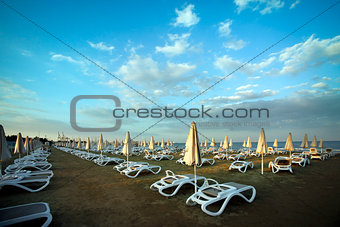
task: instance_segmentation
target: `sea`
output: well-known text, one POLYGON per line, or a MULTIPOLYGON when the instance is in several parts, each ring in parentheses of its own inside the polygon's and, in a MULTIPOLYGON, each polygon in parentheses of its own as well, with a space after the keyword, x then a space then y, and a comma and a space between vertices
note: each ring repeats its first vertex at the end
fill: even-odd
MULTIPOLYGON (((327 148, 332 148, 334 152, 340 153, 340 141, 324 141, 324 149, 327 148)), ((243 142, 233 142, 233 150, 237 150, 242 148, 243 142)), ((174 143, 174 146, 176 146, 181 149, 185 147, 185 143, 174 143)), ((303 141, 296 141, 298 142, 293 142, 294 149, 295 148, 300 148, 301 142, 303 141)), ((284 148, 286 142, 285 141, 283 142, 278 142, 278 149, 280 148, 284 148)), ((252 142, 252 148, 255 149, 256 149, 257 145, 257 142, 252 142)), ((267 146, 270 147, 272 146, 274 142, 267 142, 267 146)), ((220 143, 218 141, 216 144, 216 147, 219 147, 220 143)), ((210 143, 207 144, 210 145, 210 143)), ((310 141, 309 144, 311 143, 310 141)))

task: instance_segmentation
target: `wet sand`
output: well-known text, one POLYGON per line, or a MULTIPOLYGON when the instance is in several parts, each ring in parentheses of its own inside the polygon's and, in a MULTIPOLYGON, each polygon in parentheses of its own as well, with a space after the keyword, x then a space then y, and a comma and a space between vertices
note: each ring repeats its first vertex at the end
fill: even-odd
MULTIPOLYGON (((176 173, 193 173, 193 168, 174 163, 178 156, 173 161, 147 161, 151 164, 162 165, 162 170, 158 175, 144 174, 135 179, 131 179, 121 175, 110 166, 100 167, 93 163, 53 148, 49 160, 53 166, 54 176, 48 186, 40 192, 32 193, 10 187, 5 187, 0 190, 0 207, 10 206, 34 202, 49 202, 53 219, 51 226, 173 226, 305 226, 338 226, 340 222, 340 157, 333 157, 325 161, 313 160, 311 164, 304 168, 297 166, 293 167, 294 175, 287 172, 272 173, 268 167, 268 161, 274 160, 276 156, 265 157, 265 172, 263 177, 260 173, 260 158, 247 158, 255 162, 255 168, 250 170, 243 174, 237 171, 227 171, 232 161, 216 161, 215 165, 204 166, 196 170, 199 175, 214 179, 221 183, 228 182, 235 182, 254 186, 257 190, 256 199, 250 204, 241 199, 236 198, 231 200, 226 209, 220 216, 211 217, 202 212, 199 206, 190 207, 185 204, 186 199, 192 194, 194 188, 186 187, 172 198, 167 198, 149 189, 150 185, 165 175, 165 170, 169 169, 176 173)), ((133 161, 146 161, 141 156, 128 158, 133 161)))

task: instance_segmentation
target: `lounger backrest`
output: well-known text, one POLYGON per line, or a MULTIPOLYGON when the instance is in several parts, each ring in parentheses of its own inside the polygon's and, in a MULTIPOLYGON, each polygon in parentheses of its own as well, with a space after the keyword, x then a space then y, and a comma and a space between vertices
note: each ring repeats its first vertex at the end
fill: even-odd
POLYGON ((327 148, 326 147, 325 152, 332 152, 332 149, 331 148, 327 148))
POLYGON ((268 151, 273 151, 273 147, 268 147, 268 151))
POLYGON ((144 151, 146 155, 150 155, 151 154, 147 151, 149 150, 144 150, 144 151))
POLYGON ((315 148, 310 148, 310 153, 317 153, 317 149, 315 148))

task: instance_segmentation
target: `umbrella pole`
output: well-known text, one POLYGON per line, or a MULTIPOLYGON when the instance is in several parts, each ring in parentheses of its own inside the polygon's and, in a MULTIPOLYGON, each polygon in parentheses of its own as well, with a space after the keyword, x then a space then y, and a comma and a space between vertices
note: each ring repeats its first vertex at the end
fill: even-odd
POLYGON ((263 161, 264 163, 263 156, 263 151, 262 154, 262 158, 261 169, 261 173, 263 176, 263 163, 264 165, 263 161))
POLYGON ((0 162, 0 181, 2 178, 2 163, 1 165, 2 161, 1 159, 0 162))
POLYGON ((194 166, 194 175, 195 179, 194 177, 195 183, 195 194, 197 191, 197 183, 196 170, 196 163, 194 166))

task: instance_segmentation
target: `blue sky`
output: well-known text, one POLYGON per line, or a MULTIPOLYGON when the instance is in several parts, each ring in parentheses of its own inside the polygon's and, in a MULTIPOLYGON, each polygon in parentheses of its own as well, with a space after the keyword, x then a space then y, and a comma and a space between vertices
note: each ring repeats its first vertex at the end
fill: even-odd
MULTIPOLYGON (((94 3, 79 1, 60 1, 56 2, 42 1, 6 1, 14 8, 63 41, 143 94, 143 97, 17 14, 0 3, 0 83, 1 121, 7 134, 15 134, 19 131, 28 136, 40 135, 55 139, 58 131, 70 137, 98 136, 99 133, 76 132, 69 124, 70 101, 77 95, 114 95, 120 98, 123 108, 155 107, 145 96, 160 106, 179 107, 207 88, 328 7, 336 1, 276 0, 252 0, 212 1, 101 1, 94 3)), ((261 126, 265 128, 268 140, 285 140, 291 131, 295 140, 302 140, 304 133, 328 140, 340 140, 339 98, 340 84, 340 24, 339 4, 247 65, 187 104, 184 108, 207 106, 217 113, 224 108, 269 108, 270 118, 246 119, 196 119, 202 139, 214 137, 220 140, 226 135, 238 142, 250 135, 257 141, 261 126)), ((80 101, 77 107, 78 124, 85 127, 108 127, 115 123, 112 115, 113 103, 103 100, 93 101, 80 101)), ((156 139, 169 138, 183 143, 189 130, 186 125, 175 119, 166 119, 143 133, 135 139, 149 139, 152 134, 156 139)), ((124 119, 120 130, 104 134, 105 139, 123 138, 128 129, 133 138, 159 120, 134 118, 124 119)), ((189 124, 193 119, 185 118, 184 122, 189 124)))

